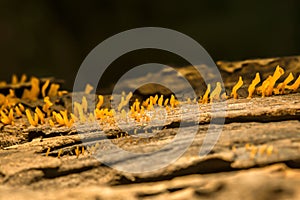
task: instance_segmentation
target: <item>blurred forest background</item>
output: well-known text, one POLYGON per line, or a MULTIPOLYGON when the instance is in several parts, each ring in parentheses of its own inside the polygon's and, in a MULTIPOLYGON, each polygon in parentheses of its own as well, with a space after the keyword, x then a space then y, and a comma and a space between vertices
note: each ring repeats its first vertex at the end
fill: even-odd
MULTIPOLYGON (((138 27, 151 26, 163 27, 173 29, 188 35, 197 41, 207 50, 214 60, 238 60, 250 58, 257 58, 296 55, 300 55, 300 1, 296 0, 276 1, 277 0, 248 1, 234 0, 178 1, 172 0, 151 1, 133 0, 129 1, 119 0, 69 1, 63 0, 37 1, 29 0, 25 1, 3 0, 0 3, 0 80, 10 80, 12 73, 20 74, 24 73, 41 77, 53 76, 66 80, 65 88, 71 89, 77 71, 86 55, 97 45, 107 38, 122 31, 138 27)), ((131 66, 148 62, 159 61, 167 64, 184 65, 172 55, 165 56, 160 52, 142 52, 131 55, 123 56, 120 60, 115 62, 116 69, 120 69, 124 66, 131 66)), ((111 70, 113 74, 121 70, 111 70)))

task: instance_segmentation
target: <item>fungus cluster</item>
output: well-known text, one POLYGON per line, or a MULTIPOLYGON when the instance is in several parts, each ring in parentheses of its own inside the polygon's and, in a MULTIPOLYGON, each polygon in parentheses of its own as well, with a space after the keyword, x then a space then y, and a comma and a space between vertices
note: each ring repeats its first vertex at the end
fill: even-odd
MULTIPOLYGON (((284 74, 284 69, 279 66, 277 66, 275 71, 274 71, 273 75, 269 75, 262 83, 259 87, 255 87, 261 82, 261 79, 259 73, 257 72, 255 77, 252 81, 248 88, 248 99, 252 98, 252 97, 255 92, 263 97, 269 96, 273 95, 284 94, 287 90, 295 92, 299 87, 300 85, 300 74, 297 79, 292 85, 287 85, 294 80, 294 77, 292 73, 289 73, 289 74, 284 81, 276 85, 276 83, 284 74)), ((234 99, 238 98, 237 90, 242 87, 243 83, 242 77, 239 77, 237 84, 233 87, 231 95, 234 99)))
MULTIPOLYGON (((32 77, 29 82, 30 84, 30 89, 25 88, 21 97, 16 97, 14 89, 10 89, 8 95, 0 94, 0 115, 1 113, 0 121, 5 125, 14 125, 15 120, 22 117, 23 115, 27 117, 29 124, 33 126, 37 126, 40 124, 51 123, 51 119, 46 118, 51 116, 51 112, 50 108, 53 104, 49 98, 59 96, 67 93, 64 91, 59 91, 59 84, 54 83, 50 84, 50 80, 46 80, 40 89, 40 81, 37 77, 32 77), (29 108, 25 109, 24 105, 20 102, 23 101, 34 102, 38 100, 40 96, 44 97, 44 103, 43 108, 35 107, 34 112, 29 108), (46 92, 48 88, 48 94, 46 92)), ((17 75, 13 75, 12 78, 11 85, 14 85, 26 83, 27 77, 26 75, 22 75, 19 81, 17 75)), ((7 85, 6 81, 1 83, 3 86, 7 85)), ((64 125, 71 125, 69 123, 64 125)))
MULTIPOLYGON (((67 94, 67 91, 59 91, 60 85, 46 80, 41 86, 41 82, 38 78, 32 77, 29 81, 31 87, 28 89, 24 89, 23 93, 21 97, 17 97, 14 90, 10 89, 8 95, 0 94, 0 122, 5 125, 13 125, 16 119, 26 116, 28 123, 32 126, 37 126, 47 124, 51 126, 61 126, 72 127, 74 123, 82 123, 92 121, 97 121, 103 125, 112 125, 116 123, 115 119, 123 121, 133 120, 135 122, 148 122, 152 120, 157 110, 165 109, 167 113, 176 110, 175 108, 182 103, 173 95, 168 98, 158 94, 150 97, 142 101, 136 99, 132 102, 133 94, 131 91, 126 95, 123 91, 120 101, 115 110, 111 108, 104 106, 104 95, 98 95, 96 106, 93 110, 89 110, 88 102, 84 94, 81 101, 74 103, 73 113, 66 110, 54 110, 55 99, 60 96, 67 94), (25 108, 21 101, 37 101, 39 98, 43 98, 43 106, 33 108, 25 108)), ((300 76, 291 84, 294 79, 292 72, 281 83, 275 84, 284 74, 283 68, 277 66, 273 74, 268 76, 259 86, 261 79, 260 74, 257 73, 248 88, 248 99, 252 98, 254 94, 264 97, 273 95, 284 94, 288 91, 294 92, 300 87, 300 76)), ((206 90, 202 97, 196 98, 192 101, 189 97, 186 103, 199 103, 206 104, 228 99, 228 98, 238 99, 238 90, 244 85, 242 77, 239 77, 238 82, 233 86, 229 98, 224 91, 220 82, 216 83, 212 90, 211 84, 207 84, 206 90)), ((12 75, 11 85, 25 83, 27 79, 27 75, 22 75, 19 81, 17 75, 12 75)), ((88 84, 84 91, 86 95, 90 94, 94 87, 88 84)), ((1 82, 1 85, 6 85, 6 82, 1 82)), ((110 101, 114 98, 111 97, 110 101)))
POLYGON ((270 156, 274 153, 274 149, 273 145, 263 145, 259 146, 259 147, 248 143, 246 145, 245 143, 245 148, 249 153, 250 158, 253 159, 258 155, 262 156, 265 155, 270 156))

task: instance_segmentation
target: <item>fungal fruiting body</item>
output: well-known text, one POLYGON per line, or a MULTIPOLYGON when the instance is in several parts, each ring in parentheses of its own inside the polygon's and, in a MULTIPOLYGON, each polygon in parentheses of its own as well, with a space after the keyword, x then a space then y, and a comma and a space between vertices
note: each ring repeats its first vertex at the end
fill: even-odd
POLYGON ((289 85, 285 87, 287 88, 294 91, 294 92, 299 88, 300 84, 300 74, 297 79, 293 84, 289 86, 289 85))
POLYGON ((273 89, 277 80, 284 74, 284 70, 279 66, 277 66, 275 71, 273 75, 272 77, 271 75, 269 82, 268 86, 267 86, 265 91, 265 95, 268 96, 272 95, 273 91, 273 89))
POLYGON ((243 81, 241 76, 240 76, 238 81, 234 87, 233 88, 231 93, 231 97, 233 97, 235 99, 239 98, 238 97, 237 90, 243 85, 243 81))
POLYGON ((88 84, 87 83, 85 90, 85 94, 90 94, 91 92, 94 88, 92 85, 88 84))
POLYGON ((46 90, 49 85, 50 81, 51 80, 47 80, 43 86, 42 87, 42 96, 45 97, 46 97, 46 90))
POLYGON ((31 90, 25 89, 22 96, 22 99, 28 99, 34 101, 35 101, 39 98, 38 97, 40 91, 39 84, 40 82, 38 78, 32 77, 31 80, 31 90))
POLYGON ((249 85, 248 90, 248 97, 246 98, 250 98, 248 99, 252 98, 252 96, 255 90, 256 85, 260 82, 260 77, 259 73, 256 73, 256 75, 254 79, 253 79, 251 84, 249 85))
POLYGON ((274 89, 274 93, 277 94, 284 94, 284 91, 286 87, 294 78, 293 74, 291 72, 286 79, 281 83, 278 84, 276 89, 274 89))
POLYGON ((51 149, 49 146, 46 152, 45 156, 48 157, 49 154, 51 149))
POLYGON ((265 97, 266 95, 266 91, 270 84, 270 80, 272 79, 272 76, 269 76, 262 84, 261 86, 256 89, 262 94, 262 97, 265 97))
POLYGON ((26 109, 26 112, 25 110, 27 118, 29 122, 32 126, 37 126, 38 124, 38 117, 36 113, 35 114, 33 118, 32 116, 29 109, 26 109))
POLYGON ((213 100, 218 100, 216 101, 220 100, 220 96, 222 89, 221 83, 219 82, 217 82, 216 85, 215 89, 211 92, 210 97, 210 101, 212 104, 213 100))
POLYGON ((8 115, 3 112, 5 111, 1 110, 0 114, 1 112, 1 122, 4 124, 8 125, 12 125, 14 124, 14 120, 13 111, 11 108, 8 115))
POLYGON ((208 83, 207 88, 205 94, 203 95, 202 102, 203 104, 208 103, 208 97, 211 89, 211 85, 209 84, 208 83))
POLYGON ((80 154, 79 146, 77 146, 75 150, 76 157, 78 158, 80 154))

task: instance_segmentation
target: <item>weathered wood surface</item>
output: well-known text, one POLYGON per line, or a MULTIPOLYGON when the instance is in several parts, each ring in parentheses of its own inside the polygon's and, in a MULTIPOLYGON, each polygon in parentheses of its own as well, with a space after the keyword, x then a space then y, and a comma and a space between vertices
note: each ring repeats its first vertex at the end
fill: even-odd
MULTIPOLYGON (((134 174, 118 171, 99 162, 93 155, 105 149, 104 142, 108 137, 116 145, 129 151, 138 152, 152 152, 171 142, 177 133, 180 121, 178 115, 170 115, 163 125, 158 127, 163 130, 157 130, 155 124, 139 129, 137 135, 118 137, 126 134, 117 127, 112 127, 102 131, 91 125, 82 125, 79 134, 76 128, 52 128, 44 126, 33 128, 18 123, 14 126, 2 126, 0 133, 0 199, 246 199, 300 199, 300 193, 299 188, 300 182, 300 93, 262 98, 230 100, 226 101, 226 108, 223 103, 221 107, 225 112, 225 122, 222 133, 210 153, 202 158, 198 155, 208 130, 211 113, 211 104, 201 105, 199 110, 191 110, 188 104, 181 114, 188 123, 180 129, 187 138, 196 125, 199 128, 191 146, 177 161, 166 167, 150 173, 144 173, 134 174), (75 155, 76 146, 82 146, 82 138, 89 138, 89 145, 94 145, 94 149, 87 151, 77 159, 75 155), (139 135, 147 135, 146 131, 153 130, 154 134, 150 139, 138 138, 139 135), (48 157, 44 156, 49 146, 51 150, 48 157), (63 150, 60 159, 56 156, 61 149, 63 150), (196 119, 198 123, 194 123, 196 114, 200 114, 196 119)), ((146 166, 152 163, 141 161, 139 156, 124 157, 113 153, 112 164, 128 166, 132 165, 136 162, 146 166)), ((186 142, 184 137, 170 151, 179 151, 185 148, 186 142)), ((157 156, 163 160, 165 155, 157 151, 157 156)), ((217 111, 214 116, 223 117, 217 111)), ((220 124, 215 124, 212 129, 217 128, 220 124)), ((130 128, 126 131, 134 132, 130 128)))

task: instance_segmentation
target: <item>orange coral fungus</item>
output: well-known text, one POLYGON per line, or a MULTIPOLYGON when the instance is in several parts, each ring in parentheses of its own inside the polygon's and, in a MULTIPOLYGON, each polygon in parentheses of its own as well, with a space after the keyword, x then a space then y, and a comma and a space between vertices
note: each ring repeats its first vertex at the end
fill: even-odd
POLYGON ((49 85, 50 81, 51 80, 47 80, 42 87, 42 96, 45 97, 46 95, 46 90, 49 85))
POLYGON ((220 100, 220 96, 222 89, 221 84, 222 83, 218 82, 217 81, 215 89, 211 92, 210 97, 210 101, 212 104, 213 100, 220 100))
POLYGON ((299 75, 296 81, 290 86, 286 86, 286 88, 287 88, 294 91, 294 92, 299 88, 300 84, 300 75, 299 75))
POLYGON ((294 78, 293 74, 291 72, 286 79, 281 83, 279 83, 274 93, 277 94, 284 94, 284 91, 286 87, 294 78))
POLYGON ((255 78, 253 79, 251 84, 249 85, 248 90, 248 97, 249 99, 253 97, 252 96, 255 90, 256 85, 261 81, 259 73, 257 71, 255 78))
POLYGON ((31 80, 31 90, 25 89, 22 96, 22 99, 28 99, 34 101, 36 101, 38 98, 40 92, 39 83, 40 82, 38 78, 32 77, 31 80))
POLYGON ((241 76, 240 76, 238 81, 234 87, 233 88, 231 93, 231 97, 233 97, 235 99, 239 98, 238 97, 237 90, 243 85, 243 81, 241 76))
POLYGON ((208 83, 207 88, 205 94, 203 95, 202 102, 202 103, 206 104, 204 103, 208 103, 208 97, 211 89, 211 85, 209 84, 208 83))
POLYGON ((38 116, 35 112, 34 116, 34 120, 31 114, 29 109, 25 109, 27 110, 25 112, 29 122, 32 126, 37 126, 38 124, 38 116))
POLYGON ((57 96, 59 88, 60 88, 60 85, 58 84, 52 83, 50 86, 50 88, 48 92, 48 96, 50 97, 54 97, 57 96))
POLYGON ((275 71, 273 75, 274 76, 270 76, 272 77, 270 78, 268 86, 265 91, 265 95, 268 96, 272 95, 274 86, 275 86, 277 80, 284 74, 284 70, 279 66, 277 66, 275 71))

